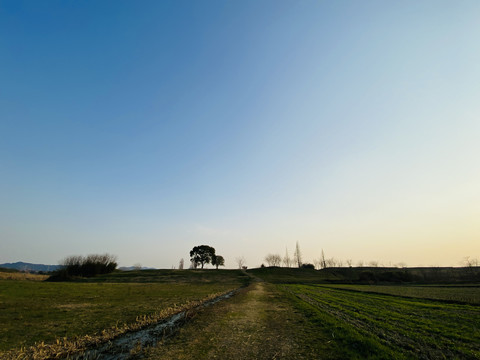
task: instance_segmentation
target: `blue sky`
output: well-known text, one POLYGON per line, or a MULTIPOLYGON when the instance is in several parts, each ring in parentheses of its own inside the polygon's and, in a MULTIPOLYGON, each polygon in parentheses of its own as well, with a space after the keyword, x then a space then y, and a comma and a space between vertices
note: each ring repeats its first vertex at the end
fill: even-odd
POLYGON ((480 4, 475 1, 407 1, 398 3, 378 1, 273 1, 0 1, 0 262, 19 261, 56 263, 67 255, 107 252, 117 255, 121 265, 176 266, 194 245, 209 244, 225 257, 227 267, 235 267, 235 257, 244 256, 249 266, 259 266, 266 254, 292 252, 297 240, 307 261, 314 261, 324 248, 327 257, 415 265, 457 265, 464 256, 480 257, 480 120, 480 24, 480 4))

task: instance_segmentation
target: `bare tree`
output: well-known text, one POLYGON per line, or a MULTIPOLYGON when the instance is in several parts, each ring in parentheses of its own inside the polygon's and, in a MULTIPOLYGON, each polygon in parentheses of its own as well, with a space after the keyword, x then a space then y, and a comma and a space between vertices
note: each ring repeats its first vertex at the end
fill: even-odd
POLYGON ((269 255, 266 255, 264 259, 267 263, 267 266, 272 266, 272 259, 273 255, 271 254, 267 254, 269 255))
POLYGON ((321 254, 321 258, 320 260, 322 264, 322 266, 321 264, 322 268, 326 268, 327 266, 325 258, 324 250, 322 248, 321 254))
POLYGON ((274 254, 273 262, 273 266, 281 266, 282 258, 279 254, 274 254))
POLYGON ((315 268, 318 269, 322 269, 323 263, 321 259, 319 258, 320 259, 315 259, 313 260, 315 268))
POLYGON ((285 258, 284 256, 283 260, 283 263, 285 267, 290 267, 291 265, 292 260, 291 259, 289 256, 288 252, 288 248, 286 248, 285 258))
POLYGON ((280 255, 276 254, 268 254, 265 258, 265 260, 268 264, 268 266, 280 266, 281 264, 282 259, 280 255))
POLYGON ((237 264, 239 269, 241 269, 245 266, 246 262, 245 258, 242 255, 241 257, 237 257, 235 260, 237 264))
POLYGON ((336 261, 333 257, 325 260, 326 266, 326 267, 330 268, 332 267, 336 267, 336 261))
POLYGON ((364 261, 363 260, 359 260, 357 264, 358 267, 363 267, 364 265, 364 261))
POLYGON ((352 267, 353 261, 352 259, 347 259, 346 262, 348 267, 352 267))
POLYGON ((378 261, 372 260, 369 262, 369 266, 372 267, 378 267, 378 261))
POLYGON ((60 265, 64 266, 81 265, 84 261, 84 257, 82 256, 69 256, 61 261, 60 264, 60 265))
POLYGON ((184 260, 182 257, 179 262, 179 270, 183 270, 184 268, 184 260))
POLYGON ((461 264, 465 266, 466 267, 475 267, 480 265, 480 264, 479 260, 475 258, 471 258, 470 256, 465 256, 461 263, 461 264))
POLYGON ((298 241, 297 240, 294 254, 294 261, 297 265, 300 268, 302 264, 302 257, 298 241))

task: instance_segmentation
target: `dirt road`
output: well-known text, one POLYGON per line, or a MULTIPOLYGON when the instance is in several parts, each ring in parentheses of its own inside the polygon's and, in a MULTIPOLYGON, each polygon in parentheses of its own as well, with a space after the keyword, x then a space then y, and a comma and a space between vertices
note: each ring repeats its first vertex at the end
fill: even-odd
POLYGON ((176 336, 159 343, 157 347, 147 352, 147 358, 152 359, 227 359, 231 360, 242 359, 310 359, 333 358, 328 350, 328 339, 313 328, 304 315, 293 308, 286 297, 274 285, 261 282, 254 282, 247 288, 242 290, 235 296, 212 307, 207 308, 195 316, 193 320, 183 327, 176 336))

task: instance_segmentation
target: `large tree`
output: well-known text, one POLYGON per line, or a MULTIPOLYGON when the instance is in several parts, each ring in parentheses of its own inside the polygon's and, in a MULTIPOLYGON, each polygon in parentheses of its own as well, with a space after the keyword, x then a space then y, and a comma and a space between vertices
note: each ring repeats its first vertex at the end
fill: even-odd
POLYGON ((200 264, 202 269, 203 269, 204 265, 210 263, 215 256, 215 250, 214 248, 207 245, 202 245, 198 246, 195 246, 190 252, 191 261, 196 265, 200 264))
POLYGON ((218 269, 218 266, 223 266, 225 265, 225 261, 222 255, 216 255, 212 257, 212 265, 216 266, 216 269, 218 269))

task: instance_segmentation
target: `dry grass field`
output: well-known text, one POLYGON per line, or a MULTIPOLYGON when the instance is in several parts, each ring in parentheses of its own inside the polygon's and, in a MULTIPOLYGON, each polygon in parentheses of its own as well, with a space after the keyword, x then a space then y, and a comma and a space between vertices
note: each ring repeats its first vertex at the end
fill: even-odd
POLYGON ((47 275, 41 275, 28 273, 18 272, 0 272, 0 280, 25 280, 38 281, 42 281, 46 280, 49 276, 47 275))

